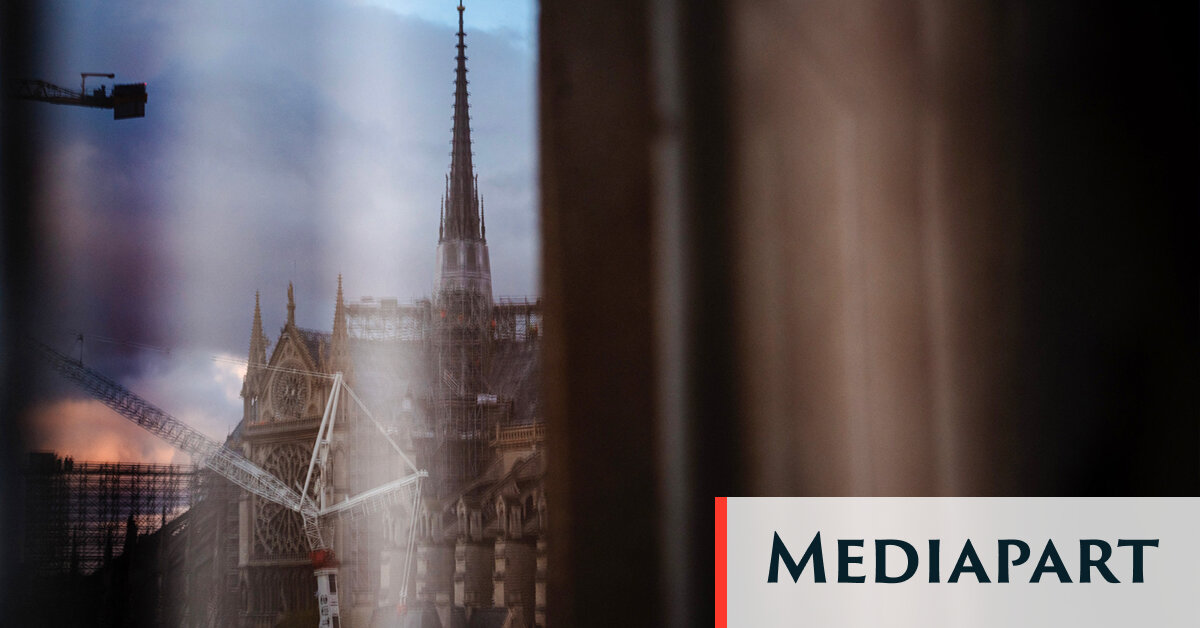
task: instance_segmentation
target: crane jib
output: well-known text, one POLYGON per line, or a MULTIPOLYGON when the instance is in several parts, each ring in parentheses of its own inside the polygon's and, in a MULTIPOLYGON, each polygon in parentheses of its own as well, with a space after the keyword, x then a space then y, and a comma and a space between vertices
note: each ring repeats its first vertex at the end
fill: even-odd
MULTIPOLYGON (((319 587, 327 587, 330 578, 337 570, 331 547, 322 531, 323 523, 330 517, 364 517, 395 505, 407 506, 410 519, 407 551, 404 563, 402 590, 406 590, 408 576, 411 566, 417 519, 416 514, 421 497, 421 486, 428 473, 418 468, 390 437, 362 402, 338 376, 334 380, 348 392, 414 473, 324 508, 234 451, 181 422, 118 383, 39 342, 30 340, 40 355, 49 361, 53 368, 119 414, 153 433, 174 446, 200 460, 202 464, 242 488, 264 499, 281 505, 301 515, 319 587)), ((323 611, 337 615, 336 603, 328 604, 324 599, 321 603, 323 611)), ((323 424, 331 421, 336 404, 330 403, 323 424)), ((318 460, 315 449, 305 488, 311 479, 311 467, 318 460)))
POLYGON ((117 413, 161 438, 182 451, 199 459, 201 463, 237 485, 258 496, 297 512, 303 509, 302 496, 274 476, 225 446, 199 432, 141 398, 118 383, 41 343, 33 342, 40 352, 61 375, 74 382, 117 413))

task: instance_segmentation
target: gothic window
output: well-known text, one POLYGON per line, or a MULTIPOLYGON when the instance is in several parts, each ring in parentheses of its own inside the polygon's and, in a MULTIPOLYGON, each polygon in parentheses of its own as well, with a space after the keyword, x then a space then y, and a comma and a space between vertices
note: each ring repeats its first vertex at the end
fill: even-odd
MULTIPOLYGON (((301 515, 280 505, 257 497, 255 501, 254 540, 254 552, 257 557, 303 557, 308 549, 301 515)), ((268 452, 262 464, 264 469, 277 477, 287 486, 303 486, 311 452, 297 442, 275 447, 268 452)))
POLYGON ((469 533, 468 522, 468 516, 467 507, 461 497, 457 505, 458 533, 460 537, 467 537, 469 533))
POLYGON ((301 365, 297 363, 285 363, 282 368, 295 370, 283 370, 277 371, 271 381, 270 391, 273 408, 273 420, 278 421, 293 420, 301 417, 309 399, 310 389, 308 378, 299 372, 301 365))
POLYGON ((479 510, 472 510, 470 514, 470 537, 474 540, 479 540, 482 536, 482 512, 479 510))
POLYGON ((506 516, 506 505, 503 497, 498 497, 495 505, 495 509, 498 523, 504 536, 509 536, 511 533, 506 516))

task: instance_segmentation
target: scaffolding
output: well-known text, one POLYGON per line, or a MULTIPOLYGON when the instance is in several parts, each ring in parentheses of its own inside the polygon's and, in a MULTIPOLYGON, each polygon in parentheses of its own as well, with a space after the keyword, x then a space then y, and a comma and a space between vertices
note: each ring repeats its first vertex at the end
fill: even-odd
MULTIPOLYGON (((486 463, 487 445, 497 422, 509 417, 511 397, 528 397, 532 405, 537 395, 512 390, 513 382, 523 381, 535 362, 535 343, 541 336, 543 324, 541 299, 524 297, 501 297, 492 302, 487 272, 458 270, 450 280, 443 282, 433 298, 404 303, 395 298, 364 297, 345 306, 348 335, 352 340, 355 384, 369 395, 376 390, 394 390, 393 398, 369 400, 373 407, 405 408, 395 418, 407 424, 412 441, 423 449, 422 457, 432 473, 434 494, 453 488, 469 478, 475 477, 486 463), (423 397, 427 400, 428 415, 409 406, 423 397)), ((467 243, 457 244, 469 258, 478 254, 467 243)), ((356 444, 356 452, 373 451, 368 443, 356 444)))
POLYGON ((406 342, 423 341, 428 339, 431 304, 427 298, 407 304, 401 304, 397 298, 385 298, 377 299, 368 296, 362 298, 359 302, 345 304, 348 334, 352 338, 380 341, 401 341, 406 342))
POLYGON ((119 555, 141 535, 154 532, 185 512, 192 505, 197 489, 198 476, 195 465, 181 465, 78 462, 49 453, 30 453, 24 472, 25 540, 22 546, 22 560, 36 575, 89 574, 119 555))
MULTIPOLYGON (((432 338, 432 303, 427 298, 401 304, 397 298, 377 298, 366 296, 358 302, 345 304, 348 334, 352 338, 364 340, 416 343, 428 341, 432 338)), ((542 308, 540 299, 531 300, 527 297, 499 297, 493 305, 489 324, 491 340, 523 342, 536 339, 542 331, 542 308)))
POLYGON ((491 323, 491 336, 494 341, 502 341, 523 342, 535 340, 539 337, 542 327, 542 316, 541 299, 536 299, 532 302, 527 298, 513 298, 503 297, 497 299, 494 305, 491 323))
POLYGON ((437 453, 435 457, 438 482, 442 490, 450 490, 479 473, 489 431, 481 405, 487 393, 483 378, 490 355, 489 326, 492 319, 490 296, 469 281, 441 291, 435 297, 433 323, 436 378, 433 384, 433 396, 437 453))
POLYGON ((172 544, 164 553, 170 557, 177 587, 185 587, 184 601, 179 610, 179 626, 227 626, 237 625, 241 599, 239 572, 239 499, 243 494, 241 488, 209 469, 202 468, 197 471, 192 506, 184 515, 162 528, 168 538, 163 541, 172 544))

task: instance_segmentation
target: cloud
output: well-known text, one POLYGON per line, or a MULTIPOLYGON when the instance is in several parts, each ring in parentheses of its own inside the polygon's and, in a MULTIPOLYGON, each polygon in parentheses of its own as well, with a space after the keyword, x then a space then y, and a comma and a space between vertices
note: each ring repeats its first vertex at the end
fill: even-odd
POLYGON ((231 403, 240 403, 240 392, 247 370, 246 362, 234 356, 226 355, 213 356, 214 379, 223 391, 225 400, 231 403))
POLYGON ((156 368, 144 370, 138 377, 130 378, 127 384, 129 388, 163 410, 221 443, 241 418, 243 405, 240 394, 245 365, 229 354, 210 354, 196 350, 186 350, 172 353, 169 357, 155 361, 156 368))
MULTIPOLYGON (((537 8, 537 2, 533 0, 506 0, 502 2, 480 2, 472 0, 465 3, 467 23, 472 30, 482 29, 512 39, 531 49, 536 43, 534 38, 537 8)), ((359 0, 362 4, 382 7, 401 15, 418 17, 429 22, 457 28, 457 11, 447 10, 450 4, 425 0, 359 0)))
MULTIPOLYGON (((56 5, 42 60, 43 78, 71 87, 79 70, 114 71, 120 81, 148 82, 147 118, 116 122, 102 111, 39 104, 41 146, 39 191, 44 269, 41 339, 69 352, 76 333, 169 348, 170 356, 125 345, 84 340, 85 361, 216 437, 223 437, 241 414, 235 377, 210 361, 213 354, 242 356, 246 353, 255 290, 262 290, 264 326, 271 337, 284 321, 287 282, 295 281, 299 325, 330 329, 337 274, 343 273, 348 300, 367 295, 418 298, 431 293, 439 203, 447 170, 457 14, 452 4, 209 0, 181 3, 77 0, 56 5)), ((466 19, 475 161, 485 202, 496 295, 533 295, 537 290, 535 111, 535 53, 529 45, 533 5, 475 1, 468 4, 466 19)))
MULTIPOLYGON (((254 291, 264 290, 266 315, 279 323, 287 281, 296 282, 301 325, 329 327, 336 274, 344 273, 350 295, 417 297, 430 293, 442 177, 447 169, 454 48, 453 6, 421 7, 416 16, 354 2, 235 2, 215 0, 178 5, 127 1, 99 7, 82 1, 61 16, 62 28, 73 35, 52 57, 65 67, 89 66, 101 58, 125 80, 146 80, 150 93, 146 119, 113 123, 92 111, 61 107, 47 110, 45 192, 47 259, 55 260, 54 317, 91 332, 169 346, 203 343, 213 350, 242 350, 254 291), (420 16, 443 11, 450 18, 436 24, 420 16), (96 37, 113 31, 129 37, 96 37)), ((537 289, 537 247, 528 232, 513 235, 512 226, 535 228, 534 56, 502 33, 473 28, 472 17, 500 14, 490 3, 475 2, 466 12, 476 163, 488 212, 490 245, 507 263, 493 265, 498 294, 531 294, 537 289)))
MULTIPOLYGON (((216 441, 222 442, 236 425, 242 414, 241 386, 246 367, 240 359, 230 355, 210 355, 195 351, 186 351, 143 361, 139 373, 125 376, 123 384, 136 395, 216 441)), ((187 460, 187 456, 156 436, 110 410, 99 401, 82 396, 79 390, 58 388, 56 398, 45 399, 35 405, 30 418, 32 442, 36 449, 50 450, 82 460, 106 460, 105 456, 115 456, 114 460, 159 462, 187 460)), ((89 364, 90 368, 104 372, 103 365, 89 364)))
POLYGON ((78 461, 106 461, 164 463, 179 463, 188 461, 173 448, 150 433, 122 417, 95 400, 61 400, 35 406, 30 413, 30 427, 29 442, 32 450, 55 452, 61 456, 73 458, 78 461))

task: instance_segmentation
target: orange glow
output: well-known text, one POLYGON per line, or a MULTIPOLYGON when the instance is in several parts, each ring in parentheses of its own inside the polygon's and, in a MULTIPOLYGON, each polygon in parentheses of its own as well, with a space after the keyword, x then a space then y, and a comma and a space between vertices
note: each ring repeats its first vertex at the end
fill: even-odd
POLYGON ((60 455, 82 461, 161 463, 187 463, 185 456, 153 435, 116 414, 97 400, 65 400, 34 406, 29 415, 29 444, 32 451, 52 451, 60 455))

